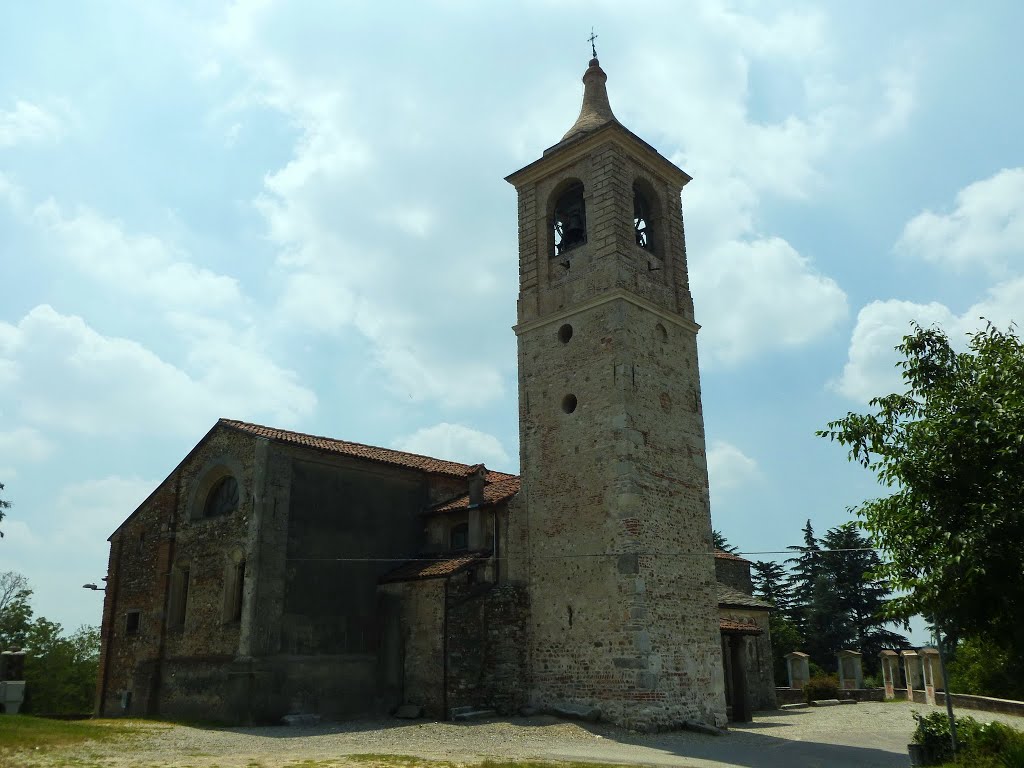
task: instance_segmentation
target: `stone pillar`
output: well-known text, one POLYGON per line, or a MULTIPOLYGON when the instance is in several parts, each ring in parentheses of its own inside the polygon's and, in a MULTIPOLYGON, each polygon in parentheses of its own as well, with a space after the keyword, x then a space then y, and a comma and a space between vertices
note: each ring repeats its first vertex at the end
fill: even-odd
POLYGON ((809 679, 809 654, 797 651, 786 654, 788 676, 789 678, 789 688, 795 688, 802 689, 806 684, 809 679))
POLYGON ((863 678, 861 653, 853 650, 842 650, 837 655, 839 682, 839 689, 859 689, 863 687, 863 678))
POLYGON ((895 690, 897 683, 899 654, 896 651, 887 649, 880 652, 881 669, 883 678, 883 684, 885 691, 885 699, 890 700, 895 699, 895 690))
POLYGON ((922 664, 924 676, 925 702, 929 704, 936 705, 936 690, 945 688, 942 681, 939 654, 937 648, 922 648, 919 653, 922 664))
POLYGON ((907 691, 907 701, 913 702, 913 694, 914 690, 922 690, 922 677, 921 660, 917 652, 913 650, 907 650, 900 652, 903 659, 907 691))

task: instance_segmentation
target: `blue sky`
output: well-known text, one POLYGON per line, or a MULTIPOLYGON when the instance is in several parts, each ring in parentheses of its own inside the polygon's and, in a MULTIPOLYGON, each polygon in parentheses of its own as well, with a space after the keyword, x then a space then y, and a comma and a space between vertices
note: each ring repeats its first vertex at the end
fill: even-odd
POLYGON ((700 343, 714 525, 744 551, 778 550, 796 542, 808 517, 820 533, 848 519, 847 507, 879 492, 872 479, 813 431, 897 386, 892 348, 914 320, 939 323, 959 339, 984 317, 1005 325, 1024 307, 1024 107, 1017 96, 1024 12, 1015 4, 686 2, 355 3, 246 0, 234 3, 19 3, 0 9, 0 479, 13 503, 0 544, 0 569, 22 571, 33 583, 36 611, 71 628, 100 619, 101 597, 79 588, 106 573, 107 537, 221 415, 517 471, 518 461, 514 324, 517 275, 515 194, 502 179, 559 139, 578 114, 591 24, 617 117, 694 177, 682 196, 700 343))

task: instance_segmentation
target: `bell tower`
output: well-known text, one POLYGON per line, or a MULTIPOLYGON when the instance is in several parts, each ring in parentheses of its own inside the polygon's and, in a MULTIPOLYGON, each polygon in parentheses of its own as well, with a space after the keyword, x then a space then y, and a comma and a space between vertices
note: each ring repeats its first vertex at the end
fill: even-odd
POLYGON ((567 703, 599 707, 604 718, 637 729, 678 727, 685 719, 724 725, 725 709, 704 438, 693 306, 689 290, 680 194, 690 177, 621 124, 611 111, 604 73, 595 54, 583 76, 584 94, 580 116, 561 140, 532 163, 508 176, 518 195, 520 282, 517 324, 522 492, 509 545, 510 575, 526 585, 531 601, 529 664, 532 702, 542 706, 567 703))

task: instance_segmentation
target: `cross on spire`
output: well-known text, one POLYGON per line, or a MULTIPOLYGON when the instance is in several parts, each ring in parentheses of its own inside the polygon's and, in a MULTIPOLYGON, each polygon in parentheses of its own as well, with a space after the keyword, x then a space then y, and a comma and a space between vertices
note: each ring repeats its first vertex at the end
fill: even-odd
POLYGON ((592 52, 593 58, 597 58, 595 42, 598 36, 594 32, 594 30, 592 26, 591 34, 588 40, 591 44, 592 48, 592 52))

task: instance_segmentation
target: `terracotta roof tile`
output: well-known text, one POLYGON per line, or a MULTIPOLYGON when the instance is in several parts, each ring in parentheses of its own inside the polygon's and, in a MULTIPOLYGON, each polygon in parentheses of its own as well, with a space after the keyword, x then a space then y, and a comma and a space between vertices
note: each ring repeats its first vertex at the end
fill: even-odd
POLYGON ((716 549, 714 554, 716 559, 720 559, 735 560, 745 562, 752 562, 736 554, 719 549, 716 549))
MULTIPOLYGON (((471 465, 390 449, 366 445, 327 437, 317 436, 222 418, 218 423, 261 437, 280 442, 312 448, 332 453, 366 459, 387 464, 421 470, 431 473, 457 477, 469 477, 480 465, 471 465)), ((513 477, 504 473, 488 472, 488 479, 492 475, 513 477)))
MULTIPOLYGON (((491 479, 493 475, 501 475, 502 473, 488 472, 488 482, 483 488, 483 503, 479 506, 487 506, 508 500, 520 490, 520 477, 512 475, 505 475, 499 478, 491 479)), ((470 508, 468 493, 437 505, 428 510, 431 513, 447 512, 470 508)))
POLYGON ((718 602, 719 606, 730 606, 761 609, 771 609, 773 606, 768 602, 754 596, 748 595, 721 582, 716 582, 718 602))
POLYGON ((380 577, 380 583, 422 580, 448 577, 476 563, 486 560, 490 555, 489 551, 466 552, 449 558, 435 559, 423 559, 408 561, 380 577))
POLYGON ((741 622, 725 618, 721 618, 719 623, 720 631, 732 633, 758 635, 763 633, 762 629, 753 624, 741 622))

